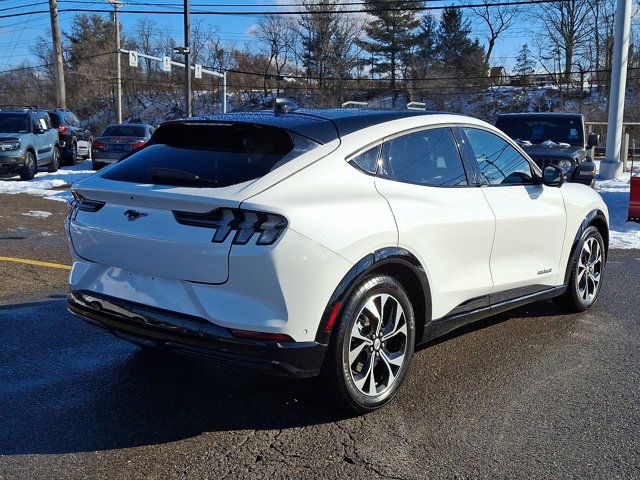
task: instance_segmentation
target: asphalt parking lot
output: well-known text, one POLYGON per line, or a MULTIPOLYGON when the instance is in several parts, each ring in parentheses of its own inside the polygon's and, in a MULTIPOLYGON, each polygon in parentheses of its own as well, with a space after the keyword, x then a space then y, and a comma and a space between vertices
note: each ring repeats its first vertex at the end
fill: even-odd
MULTIPOLYGON (((146 353, 86 325, 65 311, 66 269, 0 260, 0 479, 27 478, 427 478, 640 478, 640 250, 613 250, 599 302, 590 312, 580 315, 560 315, 552 302, 537 303, 465 328, 417 353, 407 380, 396 400, 384 409, 362 417, 346 417, 329 403, 319 381, 281 379, 187 357, 146 353)), ((69 265, 62 223, 67 210, 66 204, 27 195, 0 195, 0 256, 69 265), (43 211, 51 215, 28 214, 43 211)))

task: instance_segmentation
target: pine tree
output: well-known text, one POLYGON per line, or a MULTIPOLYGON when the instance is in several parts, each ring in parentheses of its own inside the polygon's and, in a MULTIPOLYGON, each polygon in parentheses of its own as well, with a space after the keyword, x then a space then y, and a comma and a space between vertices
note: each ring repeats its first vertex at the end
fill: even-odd
POLYGON ((365 0, 365 8, 369 11, 373 18, 365 27, 365 32, 368 38, 357 42, 363 49, 372 54, 373 60, 372 72, 389 76, 391 89, 394 93, 394 101, 398 73, 403 65, 403 53, 411 49, 416 43, 416 30, 421 23, 414 9, 422 4, 409 1, 394 0, 382 3, 376 0, 365 0))
POLYGON ((532 56, 532 54, 526 42, 521 48, 517 57, 514 72, 518 77, 514 83, 522 85, 528 85, 532 82, 530 76, 535 73, 535 62, 532 56))
POLYGON ((469 37, 471 30, 469 21, 463 19, 461 10, 453 8, 444 8, 438 31, 438 58, 443 65, 451 74, 463 77, 468 76, 477 76, 486 75, 487 67, 484 48, 480 45, 478 39, 473 40, 469 37))

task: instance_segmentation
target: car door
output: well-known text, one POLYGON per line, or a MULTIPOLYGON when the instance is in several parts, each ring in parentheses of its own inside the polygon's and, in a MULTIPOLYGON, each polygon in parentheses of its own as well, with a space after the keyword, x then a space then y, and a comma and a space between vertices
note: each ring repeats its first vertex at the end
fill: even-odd
POLYGON ((387 199, 396 221, 399 234, 398 243, 418 257, 427 272, 432 295, 432 320, 448 315, 488 305, 492 284, 489 262, 495 227, 494 216, 480 188, 469 182, 453 129, 447 126, 439 126, 401 134, 384 140, 375 184, 379 192, 387 199))
POLYGON ((462 131, 467 139, 468 151, 485 187, 480 189, 490 206, 496 218, 496 226, 490 264, 494 285, 492 299, 493 303, 547 288, 557 284, 566 225, 566 215, 563 198, 559 188, 543 186, 538 180, 531 163, 511 142, 492 131, 476 127, 462 127, 462 131))
POLYGON ((51 141, 51 137, 49 133, 48 125, 42 115, 38 114, 35 114, 31 116, 32 122, 32 129, 34 141, 34 145, 36 152, 37 162, 38 166, 48 163, 53 153, 53 147, 56 141, 51 141))

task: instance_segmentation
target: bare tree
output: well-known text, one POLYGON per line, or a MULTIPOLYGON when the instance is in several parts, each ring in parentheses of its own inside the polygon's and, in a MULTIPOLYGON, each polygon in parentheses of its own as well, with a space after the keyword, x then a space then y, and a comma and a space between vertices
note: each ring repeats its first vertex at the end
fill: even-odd
POLYGON ((539 6, 539 14, 543 27, 544 44, 547 51, 560 52, 562 65, 558 69, 563 71, 563 82, 570 84, 576 56, 592 36, 592 26, 591 22, 592 10, 589 0, 566 0, 562 1, 544 4, 539 6))
POLYGON ((517 6, 495 6, 491 0, 482 0, 482 6, 475 7, 471 8, 474 13, 485 25, 487 29, 486 39, 487 41, 487 46, 485 54, 485 64, 490 65, 490 59, 496 42, 502 33, 509 29, 514 23, 518 16, 519 10, 517 6))
POLYGON ((288 64, 292 62, 295 42, 295 32, 291 20, 287 17, 279 15, 274 15, 270 16, 265 16, 260 19, 253 33, 261 45, 265 55, 268 59, 264 72, 264 86, 265 96, 267 93, 267 81, 269 76, 275 76, 277 93, 280 93, 280 80, 288 64))

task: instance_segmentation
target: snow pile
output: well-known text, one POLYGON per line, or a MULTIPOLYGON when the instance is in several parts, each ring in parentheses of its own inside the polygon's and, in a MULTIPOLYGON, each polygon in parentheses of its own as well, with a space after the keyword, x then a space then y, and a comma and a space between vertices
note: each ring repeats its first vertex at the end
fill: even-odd
POLYGON ((627 222, 630 187, 630 175, 626 174, 622 176, 611 180, 596 181, 596 189, 600 194, 607 205, 610 217, 610 244, 611 248, 640 248, 640 224, 633 222, 627 222))
POLYGON ((22 181, 18 176, 9 178, 0 179, 0 193, 13 194, 23 193, 41 196, 54 200, 63 201, 67 201, 71 200, 71 195, 68 187, 94 173, 91 167, 91 160, 80 163, 74 166, 64 167, 53 173, 43 172, 39 172, 33 180, 29 181, 22 181))
POLYGON ((39 218, 46 218, 52 215, 52 213, 47 211, 39 211, 35 210, 37 211, 30 211, 26 213, 22 213, 22 215, 27 216, 39 218))

